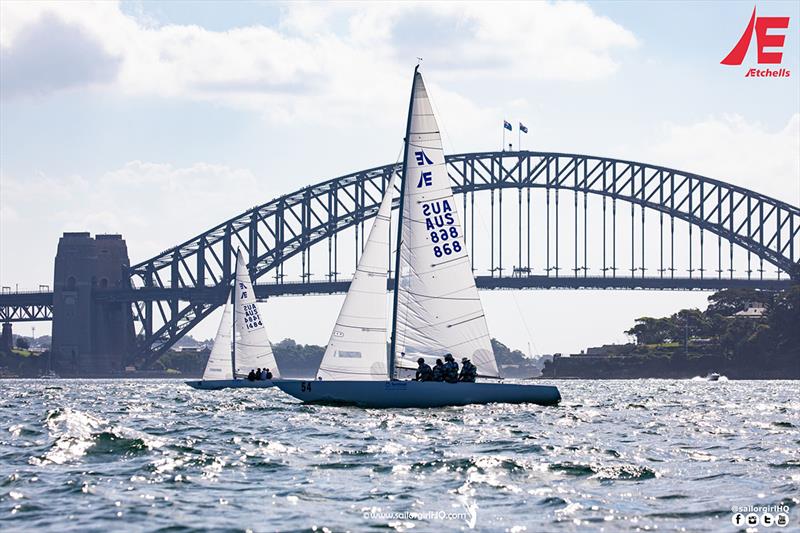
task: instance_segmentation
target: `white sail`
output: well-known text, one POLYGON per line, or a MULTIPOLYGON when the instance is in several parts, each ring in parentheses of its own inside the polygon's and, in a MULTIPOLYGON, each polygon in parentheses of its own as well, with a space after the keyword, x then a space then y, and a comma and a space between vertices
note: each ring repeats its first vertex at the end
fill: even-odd
POLYGON ((482 305, 479 297, 466 248, 464 236, 446 168, 440 133, 421 74, 416 73, 413 88, 403 189, 404 197, 398 304, 395 328, 397 366, 404 366, 422 356, 441 356, 450 352, 458 361, 462 357, 469 357, 483 376, 499 376, 482 305))
POLYGON ((251 369, 264 368, 270 369, 274 378, 280 378, 280 373, 265 328, 258 309, 249 273, 240 251, 237 258, 235 288, 235 360, 237 377, 245 377, 251 369))
POLYGON ((233 379, 233 374, 231 357, 232 339, 232 308, 230 304, 226 302, 221 320, 203 376, 203 380, 228 380, 233 379))
POLYGON ((324 380, 387 380, 386 314, 386 301, 388 272, 391 205, 394 191, 394 175, 392 175, 357 266, 354 277, 341 309, 317 374, 324 380))

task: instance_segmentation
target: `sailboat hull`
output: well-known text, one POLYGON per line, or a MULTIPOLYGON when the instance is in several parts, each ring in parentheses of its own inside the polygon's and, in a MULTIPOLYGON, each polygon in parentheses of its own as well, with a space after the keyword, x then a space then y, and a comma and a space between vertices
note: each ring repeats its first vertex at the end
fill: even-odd
POLYGON ((236 380, 206 380, 186 381, 185 383, 191 387, 200 390, 219 390, 229 388, 267 388, 274 387, 276 383, 272 380, 256 381, 250 381, 246 379, 238 379, 236 380))
POLYGON ((530 403, 542 405, 557 405, 561 399, 558 389, 552 386, 494 383, 459 383, 400 381, 304 381, 286 380, 275 383, 281 390, 306 403, 330 405, 351 405, 370 408, 436 407, 494 403, 530 403))

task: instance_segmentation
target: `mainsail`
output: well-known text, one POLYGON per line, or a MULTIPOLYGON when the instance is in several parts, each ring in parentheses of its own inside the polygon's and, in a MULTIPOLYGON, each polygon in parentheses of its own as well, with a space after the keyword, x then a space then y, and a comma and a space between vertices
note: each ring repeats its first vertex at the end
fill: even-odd
POLYGON ((280 373, 267 334, 258 310, 250 276, 241 252, 237 252, 236 277, 234 289, 235 313, 235 364, 237 377, 245 377, 251 369, 270 369, 274 378, 280 378, 280 373))
POLYGON ((395 359, 397 367, 407 367, 421 356, 441 356, 451 352, 455 358, 469 357, 477 367, 481 375, 499 377, 482 305, 477 290, 465 244, 464 235, 447 174, 440 132, 421 74, 416 71, 412 93, 403 186, 403 211, 398 290, 395 323, 395 359))
POLYGON ((387 380, 386 318, 386 301, 388 269, 391 206, 394 190, 394 173, 388 183, 374 223, 357 266, 354 278, 341 309, 317 374, 324 380, 387 380))
POLYGON ((221 320, 203 376, 202 380, 228 380, 233 379, 233 374, 231 361, 232 317, 232 308, 230 304, 226 302, 221 320))

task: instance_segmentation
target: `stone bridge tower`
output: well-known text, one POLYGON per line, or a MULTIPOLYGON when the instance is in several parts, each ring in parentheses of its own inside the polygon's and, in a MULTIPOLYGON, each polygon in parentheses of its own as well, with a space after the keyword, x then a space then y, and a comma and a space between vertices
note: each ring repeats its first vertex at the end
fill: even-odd
POLYGON ((53 306, 52 348, 54 369, 62 373, 99 376, 124 370, 126 357, 134 345, 135 335, 130 304, 115 302, 95 303, 93 296, 94 291, 106 288, 123 287, 129 282, 126 272, 129 262, 126 243, 120 235, 98 235, 94 238, 87 232, 67 232, 60 238, 55 260, 53 306))

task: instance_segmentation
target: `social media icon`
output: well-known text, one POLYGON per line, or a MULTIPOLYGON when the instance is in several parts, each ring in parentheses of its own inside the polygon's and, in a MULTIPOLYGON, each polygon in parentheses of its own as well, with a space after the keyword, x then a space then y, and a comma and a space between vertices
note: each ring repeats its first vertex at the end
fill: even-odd
POLYGON ((759 521, 759 519, 758 515, 754 513, 751 513, 747 515, 746 520, 747 525, 754 526, 758 525, 759 521))
POLYGON ((734 515, 733 513, 731 520, 733 525, 738 526, 744 525, 745 515, 741 513, 735 513, 734 515))
POLYGON ((784 527, 788 526, 789 522, 789 518, 788 514, 784 513, 778 513, 775 517, 775 524, 780 527, 784 527))
POLYGON ((774 518, 772 514, 770 513, 763 513, 761 517, 761 525, 765 527, 771 527, 774 523, 774 518))

